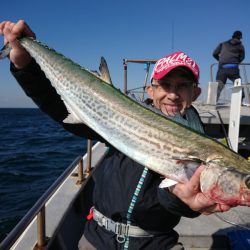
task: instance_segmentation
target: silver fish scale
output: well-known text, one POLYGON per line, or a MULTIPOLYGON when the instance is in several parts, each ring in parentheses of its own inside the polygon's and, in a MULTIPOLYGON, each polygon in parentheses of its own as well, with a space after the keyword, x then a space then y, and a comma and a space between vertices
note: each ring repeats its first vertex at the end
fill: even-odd
MULTIPOLYGON (((171 145, 171 138, 167 144, 160 139, 164 138, 164 133, 155 131, 153 127, 145 126, 142 131, 141 122, 125 113, 123 113, 124 109, 123 106, 121 112, 117 112, 117 106, 112 105, 107 98, 100 98, 99 89, 94 87, 99 83, 96 83, 96 77, 91 75, 88 71, 82 69, 81 72, 73 69, 78 66, 67 59, 63 58, 52 50, 45 48, 38 43, 34 43, 30 40, 23 39, 21 43, 38 63, 61 97, 67 105, 70 112, 78 110, 75 115, 80 118, 93 129, 106 139, 112 138, 112 144, 121 149, 123 152, 143 165, 153 169, 153 170, 162 174, 168 173, 169 177, 171 173, 172 168, 175 176, 177 172, 175 161, 171 159, 174 157, 179 157, 180 153, 177 152, 177 148, 171 145), (166 151, 162 155, 162 150, 166 151), (85 73, 84 78, 82 73, 85 73)), ((180 165, 180 173, 184 170, 180 165)))
POLYGON ((114 146, 121 151, 139 163, 163 175, 179 180, 185 180, 186 176, 186 171, 182 160, 187 160, 189 156, 205 161, 220 159, 220 164, 224 167, 233 166, 238 169, 241 168, 249 173, 249 163, 243 158, 227 149, 222 145, 204 136, 198 134, 163 117, 148 110, 127 97, 118 91, 113 87, 104 82, 93 74, 54 51, 30 39, 23 38, 20 42, 35 59, 41 67, 65 103, 70 113, 86 124, 114 146))

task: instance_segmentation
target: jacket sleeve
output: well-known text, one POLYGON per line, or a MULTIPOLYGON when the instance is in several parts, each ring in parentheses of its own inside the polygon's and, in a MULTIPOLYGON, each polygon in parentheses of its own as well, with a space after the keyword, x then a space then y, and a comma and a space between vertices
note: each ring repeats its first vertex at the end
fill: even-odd
POLYGON ((19 70, 16 69, 12 63, 10 67, 11 72, 17 81, 24 91, 26 95, 30 97, 39 108, 57 122, 61 124, 66 130, 76 135, 89 139, 104 141, 100 136, 84 124, 67 124, 62 121, 68 116, 68 112, 66 106, 57 93, 55 89, 45 75, 38 64, 33 60, 25 69, 19 70))
POLYGON ((221 51, 221 48, 222 44, 220 43, 215 49, 213 52, 213 56, 218 62, 219 60, 219 55, 221 51))
POLYGON ((158 188, 158 199, 161 205, 167 210, 173 214, 180 216, 181 216, 192 218, 197 217, 201 214, 198 212, 196 212, 191 209, 183 202, 176 196, 169 191, 167 190, 169 189, 158 188))
POLYGON ((239 59, 241 63, 245 58, 245 49, 243 45, 242 46, 242 47, 239 54, 239 59))

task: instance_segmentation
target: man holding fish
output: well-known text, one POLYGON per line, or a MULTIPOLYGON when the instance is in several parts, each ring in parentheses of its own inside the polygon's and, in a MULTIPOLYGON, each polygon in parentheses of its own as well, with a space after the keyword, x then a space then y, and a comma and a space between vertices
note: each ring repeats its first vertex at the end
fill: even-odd
MULTIPOLYGON (((89 220, 86 224, 84 234, 79 243, 79 249, 128 249, 184 249, 178 241, 178 234, 172 229, 179 223, 181 216, 193 218, 203 214, 208 215, 215 212, 223 212, 230 209, 230 205, 222 203, 217 203, 202 193, 200 189, 200 176, 205 167, 201 164, 196 171, 192 170, 190 180, 186 182, 177 182, 163 179, 161 175, 152 171, 133 160, 115 148, 100 135, 84 124, 68 124, 62 121, 69 115, 64 103, 38 65, 17 39, 27 36, 35 37, 34 33, 24 21, 20 20, 16 23, 9 21, 0 22, 0 32, 4 37, 5 44, 9 43, 12 47, 9 56, 11 63, 11 71, 27 95, 32 98, 39 108, 58 122, 67 130, 77 135, 85 138, 98 140, 106 143, 110 148, 109 152, 94 174, 95 186, 93 197, 94 204, 89 216, 89 220), (111 225, 117 224, 122 230, 118 232, 111 225)), ((163 115, 174 121, 190 128, 200 133, 204 133, 203 125, 197 112, 191 104, 199 95, 201 91, 198 85, 199 77, 199 68, 195 61, 182 52, 175 52, 158 60, 152 74, 151 85, 146 88, 149 98, 143 105, 150 109, 163 115)), ((167 150, 175 150, 170 146, 167 150)))

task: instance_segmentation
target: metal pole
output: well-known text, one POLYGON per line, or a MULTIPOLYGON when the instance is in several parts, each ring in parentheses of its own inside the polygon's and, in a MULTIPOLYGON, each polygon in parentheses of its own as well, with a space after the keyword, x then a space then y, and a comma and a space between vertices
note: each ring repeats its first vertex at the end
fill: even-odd
POLYGON ((172 45, 171 47, 172 51, 173 54, 174 50, 174 19, 172 22, 172 37, 171 41, 172 39, 172 45))
POLYGON ((245 65, 241 66, 243 67, 243 69, 245 81, 243 84, 243 85, 247 85, 245 87, 247 93, 246 94, 246 95, 248 99, 248 103, 250 104, 250 95, 249 91, 248 80, 246 70, 245 65))
POLYGON ((77 184, 82 184, 83 182, 84 177, 83 176, 83 159, 81 159, 78 164, 78 179, 77 184))
POLYGON ((239 131, 240 125, 240 114, 241 104, 242 92, 241 79, 239 78, 234 81, 234 85, 232 89, 231 102, 230 108, 229 131, 228 136, 230 145, 235 152, 238 152, 239 131))
POLYGON ((90 173, 91 169, 92 153, 92 148, 93 142, 92 140, 88 140, 87 147, 87 162, 86 169, 86 173, 90 173))
POLYGON ((125 59, 123 59, 124 71, 124 94, 127 94, 127 62, 126 64, 125 59))
POLYGON ((142 101, 144 101, 145 92, 148 79, 148 76, 150 67, 150 63, 145 64, 147 65, 146 72, 146 76, 145 77, 143 89, 142 96, 142 101))
POLYGON ((219 110, 216 110, 220 121, 221 125, 225 138, 227 146, 231 149, 232 149, 232 147, 229 141, 227 133, 222 119, 220 114, 219 110))
POLYGON ((210 67, 210 79, 212 83, 213 81, 213 69, 214 65, 219 64, 217 63, 213 63, 210 67))
POLYGON ((37 244, 38 248, 44 247, 46 244, 46 240, 45 223, 46 223, 45 220, 45 204, 41 209, 39 213, 37 215, 37 244))

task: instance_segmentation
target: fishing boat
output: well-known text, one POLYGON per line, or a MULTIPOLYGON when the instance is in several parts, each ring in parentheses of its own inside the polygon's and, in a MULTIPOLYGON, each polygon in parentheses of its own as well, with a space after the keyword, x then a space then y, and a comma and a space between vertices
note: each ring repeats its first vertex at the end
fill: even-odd
MULTIPOLYGON (((99 142, 95 143, 89 140, 87 153, 83 156, 77 157, 72 163, 54 183, 42 196, 15 227, 0 244, 0 250, 11 249, 18 249, 22 250, 31 249, 68 249, 72 250, 77 249, 78 242, 84 230, 84 225, 87 219, 87 215, 92 205, 92 194, 94 183, 92 174, 99 165, 108 150, 105 144, 99 142)), ((195 219, 182 218, 181 222, 177 225, 176 230, 180 235, 180 240, 186 249, 192 250, 197 249, 238 249, 250 249, 250 211, 249 207, 236 207, 225 213, 206 216, 202 215, 195 219)), ((202 119, 209 134, 215 138, 226 138, 226 141, 235 140, 235 138, 229 138, 226 132, 230 128, 230 124, 233 118, 234 124, 238 124, 238 128, 233 127, 232 129, 238 129, 238 134, 236 143, 239 145, 238 151, 244 152, 244 156, 250 156, 250 149, 245 140, 244 146, 239 138, 244 137, 248 138, 249 134, 247 128, 250 122, 250 109, 247 105, 245 106, 238 105, 237 111, 230 111, 231 105, 225 102, 220 105, 209 102, 196 101, 195 105, 200 114, 202 119), (240 109, 240 123, 237 120, 239 109, 240 109)), ((124 93, 136 95, 142 101, 145 97, 145 88, 148 83, 148 79, 150 67, 157 60, 136 60, 124 59, 124 93), (129 91, 127 81, 128 77, 127 66, 130 63, 137 63, 146 65, 146 74, 141 89, 137 88, 129 91)), ((245 85, 248 86, 248 81, 245 81, 245 85)), ((237 95, 239 88, 236 88, 237 95)))

